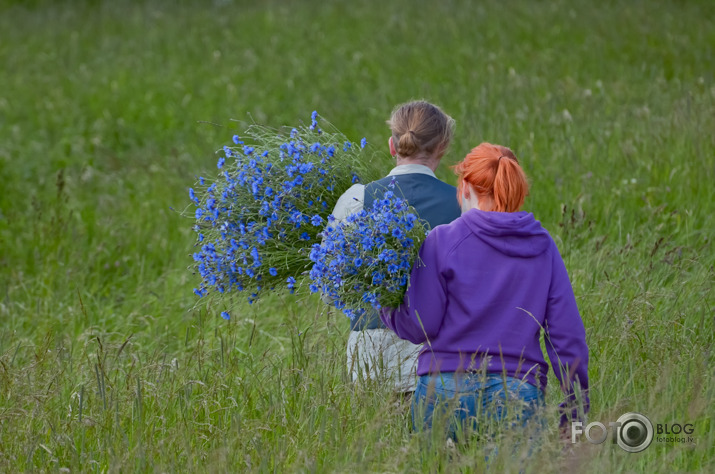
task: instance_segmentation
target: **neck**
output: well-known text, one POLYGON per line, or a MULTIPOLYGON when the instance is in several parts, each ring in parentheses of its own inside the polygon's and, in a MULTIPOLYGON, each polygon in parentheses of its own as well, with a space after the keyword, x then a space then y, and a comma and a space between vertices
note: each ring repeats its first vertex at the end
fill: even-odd
POLYGON ((414 164, 418 165, 422 165, 428 167, 434 172, 435 172, 439 164, 439 159, 432 159, 410 158, 404 158, 397 155, 396 158, 396 164, 397 166, 414 164))
POLYGON ((464 187, 461 203, 462 212, 464 213, 472 209, 475 209, 483 211, 492 211, 494 207, 494 201, 492 196, 483 194, 481 196, 476 193, 473 186, 464 181, 463 183, 464 187))

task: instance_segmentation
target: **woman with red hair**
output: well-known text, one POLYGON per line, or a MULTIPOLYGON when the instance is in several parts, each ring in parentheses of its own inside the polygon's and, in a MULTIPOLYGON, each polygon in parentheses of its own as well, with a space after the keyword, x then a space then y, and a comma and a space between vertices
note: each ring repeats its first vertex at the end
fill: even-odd
POLYGON ((547 353, 567 400, 561 405, 562 423, 588 411, 588 350, 585 339, 585 332, 565 265, 552 238, 531 213, 520 211, 528 191, 527 179, 513 152, 504 146, 482 143, 474 149, 454 168, 458 176, 458 195, 463 215, 451 223, 433 228, 420 249, 420 262, 413 267, 409 286, 402 305, 395 309, 383 309, 381 318, 399 337, 424 346, 418 360, 418 382, 412 403, 412 420, 415 429, 431 428, 435 407, 455 415, 450 424, 450 437, 455 438, 458 431, 479 429, 482 421, 503 419, 508 413, 525 424, 543 403, 548 369, 540 345, 540 333, 544 331, 547 353), (577 413, 577 404, 583 409, 577 413))

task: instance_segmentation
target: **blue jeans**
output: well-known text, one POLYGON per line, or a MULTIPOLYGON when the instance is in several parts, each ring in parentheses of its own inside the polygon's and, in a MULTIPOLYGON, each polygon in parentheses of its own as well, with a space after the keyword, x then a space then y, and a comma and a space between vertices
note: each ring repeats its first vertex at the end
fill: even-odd
POLYGON ((493 427, 506 423, 512 426, 520 425, 525 426, 529 420, 533 418, 544 404, 544 395, 543 391, 523 380, 499 374, 467 373, 445 372, 447 373, 420 375, 412 401, 412 415, 413 429, 418 431, 431 429, 438 414, 446 425, 449 437, 456 440, 460 438, 462 433, 491 431, 493 427))

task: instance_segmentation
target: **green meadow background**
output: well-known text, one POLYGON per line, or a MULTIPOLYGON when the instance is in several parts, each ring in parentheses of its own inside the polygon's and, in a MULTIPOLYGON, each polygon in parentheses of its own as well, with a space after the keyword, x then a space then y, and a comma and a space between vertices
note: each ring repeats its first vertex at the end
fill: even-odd
POLYGON ((512 471, 635 472, 715 472, 714 296, 715 166, 715 4, 709 1, 293 1, 0 1, 0 472, 173 472, 308 471, 313 472, 512 471), (197 278, 188 270, 195 241, 191 219, 182 216, 195 180, 216 173, 216 151, 253 121, 276 127, 308 122, 314 109, 351 138, 386 148, 380 170, 390 170, 385 121, 396 104, 419 97, 439 104, 458 121, 456 136, 438 176, 455 183, 449 167, 483 140, 513 147, 533 185, 526 205, 555 237, 569 271, 591 348, 591 421, 611 422, 629 410, 646 414, 654 424, 694 424, 693 443, 655 442, 643 452, 631 455, 609 441, 600 445, 560 442, 553 409, 561 399, 553 379, 547 397, 550 424, 531 453, 519 433, 504 432, 489 442, 500 448, 487 467, 483 441, 450 448, 437 436, 411 434, 407 407, 382 384, 351 385, 344 362, 349 321, 314 299, 276 295, 251 307, 237 298, 220 305, 196 305, 197 278), (225 322, 218 313, 229 309, 233 319, 225 322))

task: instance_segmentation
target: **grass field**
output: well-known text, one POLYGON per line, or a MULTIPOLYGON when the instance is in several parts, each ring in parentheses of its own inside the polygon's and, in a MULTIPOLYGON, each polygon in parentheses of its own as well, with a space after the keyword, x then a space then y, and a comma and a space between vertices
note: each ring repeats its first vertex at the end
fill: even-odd
MULTIPOLYGON (((16 1, 0 0, 0 329, 0 472, 367 471, 480 471, 485 469, 484 446, 476 443, 454 449, 410 433, 407 412, 384 386, 352 386, 344 367, 348 321, 312 298, 299 300, 281 294, 252 306, 227 299, 225 307, 195 307, 197 279, 188 270, 194 243, 191 220, 180 216, 197 175, 214 173, 217 151, 251 120, 275 126, 296 124, 317 110, 353 140, 384 144, 389 134, 384 122, 395 104, 419 97, 438 103, 458 121, 456 138, 438 175, 454 183, 449 166, 483 140, 513 147, 533 185, 526 205, 555 237, 570 273, 591 350, 592 421, 613 422, 625 411, 643 412, 654 423, 693 423, 693 443, 655 442, 642 453, 628 454, 613 443, 562 445, 553 419, 540 448, 524 461, 509 449, 519 434, 498 437, 499 456, 492 459, 494 471, 654 472, 715 471, 714 283, 715 179, 715 4, 708 1, 440 1, 212 1, 16 1), (234 316, 228 323, 218 316, 227 307, 234 316)), ((561 399, 553 379, 546 399, 552 409, 561 399)))

